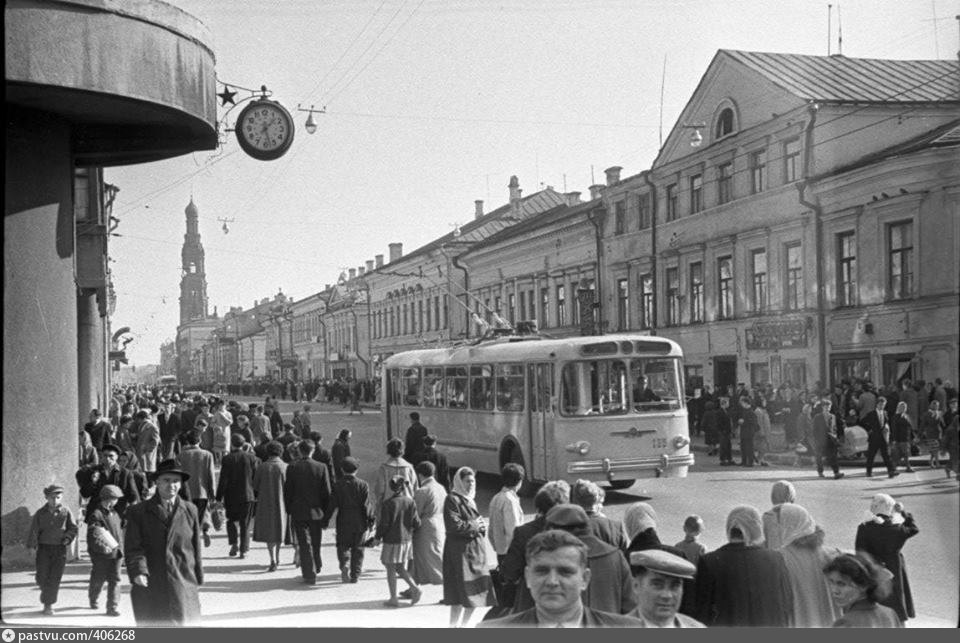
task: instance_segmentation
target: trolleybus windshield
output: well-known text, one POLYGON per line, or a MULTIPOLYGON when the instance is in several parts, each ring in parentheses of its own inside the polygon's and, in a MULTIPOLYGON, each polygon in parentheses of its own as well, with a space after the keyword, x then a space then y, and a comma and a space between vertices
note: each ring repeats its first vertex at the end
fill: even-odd
POLYGON ((636 357, 571 361, 563 365, 561 379, 561 414, 567 416, 604 415, 616 415, 677 410, 683 405, 679 358, 650 358, 636 357))

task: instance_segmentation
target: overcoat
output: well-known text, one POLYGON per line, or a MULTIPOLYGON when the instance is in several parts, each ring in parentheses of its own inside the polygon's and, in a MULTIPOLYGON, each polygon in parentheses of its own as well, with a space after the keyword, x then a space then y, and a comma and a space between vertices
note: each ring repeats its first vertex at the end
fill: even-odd
POLYGON ((241 520, 245 517, 250 503, 256 500, 253 484, 254 474, 260 462, 256 456, 249 452, 237 450, 232 451, 223 458, 216 493, 216 499, 223 502, 227 519, 232 521, 241 520))
POLYGON ((443 509, 447 495, 446 491, 440 483, 431 478, 414 493, 414 501, 421 521, 413 536, 414 555, 411 563, 413 579, 419 584, 443 584, 443 550, 446 537, 445 532, 443 509))
POLYGON ((444 521, 446 536, 443 552, 443 600, 446 605, 460 605, 464 607, 479 607, 493 605, 495 601, 492 588, 492 582, 488 572, 488 565, 495 564, 495 561, 487 561, 486 554, 485 537, 480 533, 478 520, 480 513, 462 494, 450 493, 444 503, 444 521))
POLYGON ((515 613, 534 607, 534 602, 525 582, 525 548, 528 541, 537 534, 546 529, 545 518, 541 515, 537 515, 534 519, 517 527, 514 531, 512 540, 506 555, 500 565, 501 580, 504 584, 503 607, 513 607, 515 613))
POLYGON ((287 468, 283 489, 284 498, 287 511, 293 520, 300 521, 316 520, 328 522, 331 489, 328 470, 324 464, 312 459, 302 459, 290 464, 287 468))
POLYGON ((131 583, 131 600, 137 624, 183 625, 197 622, 200 616, 199 586, 203 584, 202 550, 200 542, 201 530, 196 506, 179 498, 171 515, 165 519, 159 496, 155 494, 152 498, 128 508, 126 515, 127 526, 125 531, 124 550, 127 570, 131 583), (133 579, 142 574, 149 575, 148 587, 133 585, 133 579))
POLYGON ((412 465, 402 458, 391 458, 378 467, 374 483, 374 498, 376 506, 376 514, 379 515, 379 505, 392 495, 390 488, 390 480, 395 476, 403 476, 407 482, 407 493, 411 498, 418 485, 418 480, 412 465))
POLYGON ((375 518, 368 482, 354 476, 345 474, 334 483, 330 505, 330 513, 336 512, 336 547, 359 547, 363 544, 368 528, 373 525, 375 518))
POLYGON ((185 445, 179 455, 179 461, 184 471, 190 475, 185 484, 188 488, 193 499, 202 500, 214 496, 214 461, 213 454, 195 445, 185 445))
POLYGON ((283 542, 287 518, 283 494, 283 489, 288 465, 278 457, 272 456, 256 468, 253 482, 257 503, 254 525, 253 540, 259 542, 278 543, 283 542))
POLYGON ((902 621, 915 617, 915 612, 902 549, 908 539, 916 535, 919 531, 911 514, 903 513, 904 521, 897 525, 884 515, 882 523, 872 519, 859 525, 855 541, 855 550, 865 551, 873 557, 878 563, 882 563, 893 575, 893 586, 889 596, 877 602, 893 609, 902 621))

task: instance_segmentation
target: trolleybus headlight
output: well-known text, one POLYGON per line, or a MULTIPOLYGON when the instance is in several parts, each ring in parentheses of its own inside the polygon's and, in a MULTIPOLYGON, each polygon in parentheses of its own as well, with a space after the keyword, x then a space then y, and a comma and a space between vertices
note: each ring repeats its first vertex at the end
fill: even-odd
POLYGON ((686 437, 681 435, 682 436, 676 436, 673 440, 673 445, 675 449, 680 449, 690 444, 690 440, 686 437))

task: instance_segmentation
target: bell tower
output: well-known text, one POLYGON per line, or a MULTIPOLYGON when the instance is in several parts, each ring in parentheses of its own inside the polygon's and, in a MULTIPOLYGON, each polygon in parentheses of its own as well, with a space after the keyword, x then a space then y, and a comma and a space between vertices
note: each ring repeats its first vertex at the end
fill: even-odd
POLYGON ((198 227, 198 210, 191 196, 191 200, 185 209, 186 221, 186 232, 182 249, 182 263, 180 292, 180 324, 183 325, 196 320, 205 320, 208 316, 208 302, 204 263, 204 251, 200 238, 198 227))

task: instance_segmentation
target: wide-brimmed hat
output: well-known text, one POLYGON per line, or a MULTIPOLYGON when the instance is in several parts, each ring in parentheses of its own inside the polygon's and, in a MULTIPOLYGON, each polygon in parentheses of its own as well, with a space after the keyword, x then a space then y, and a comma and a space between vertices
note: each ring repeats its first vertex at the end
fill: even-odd
POLYGON ((179 468, 175 459, 168 459, 161 462, 157 465, 157 470, 151 474, 151 479, 155 481, 163 474, 177 474, 181 476, 181 481, 185 482, 190 478, 190 474, 179 468))

